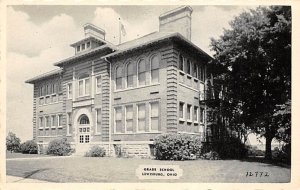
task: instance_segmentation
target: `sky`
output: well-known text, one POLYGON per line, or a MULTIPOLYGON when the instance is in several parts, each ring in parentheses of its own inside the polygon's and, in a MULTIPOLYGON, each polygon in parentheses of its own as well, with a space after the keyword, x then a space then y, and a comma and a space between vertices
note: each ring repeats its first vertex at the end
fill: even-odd
MULTIPOLYGON (((43 73, 58 68, 53 66, 53 63, 74 55, 74 49, 69 45, 84 38, 83 25, 86 23, 92 23, 106 31, 106 40, 116 44, 120 41, 118 37, 119 17, 126 30, 126 36, 122 37, 122 42, 128 41, 158 30, 158 17, 163 13, 178 7, 176 6, 79 6, 62 6, 46 5, 42 6, 32 5, 19 5, 17 6, 8 6, 7 11, 7 63, 6 67, 7 83, 7 109, 6 132, 13 131, 22 141, 32 139, 32 116, 33 86, 29 84, 24 84, 26 80, 43 73)), ((229 29, 229 22, 236 16, 243 12, 255 7, 237 6, 191 6, 193 10, 192 17, 192 42, 211 55, 214 53, 210 51, 209 43, 211 38, 217 38, 222 34, 224 29, 229 29)))

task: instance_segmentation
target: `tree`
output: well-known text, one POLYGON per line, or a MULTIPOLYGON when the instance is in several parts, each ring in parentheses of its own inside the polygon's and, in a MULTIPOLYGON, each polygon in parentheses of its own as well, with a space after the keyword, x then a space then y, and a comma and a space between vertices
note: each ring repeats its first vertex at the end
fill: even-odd
POLYGON ((15 134, 11 132, 9 132, 6 138, 6 149, 11 152, 14 152, 19 150, 20 146, 20 142, 21 142, 20 138, 17 137, 16 134, 15 134))
MULTIPOLYGON (((260 7, 241 14, 230 23, 231 29, 225 30, 223 35, 218 39, 211 39, 211 46, 214 52, 215 61, 211 65, 211 70, 216 76, 216 81, 221 84, 227 87, 227 95, 232 105, 232 111, 238 107, 241 111, 238 120, 238 124, 247 128, 266 138, 266 159, 272 159, 271 148, 271 143, 274 137, 279 137, 278 132, 280 125, 278 125, 278 117, 275 113, 278 105, 282 105, 291 100, 291 8, 287 6, 272 6, 270 7, 260 7)), ((287 120, 280 120, 290 125, 287 120)))

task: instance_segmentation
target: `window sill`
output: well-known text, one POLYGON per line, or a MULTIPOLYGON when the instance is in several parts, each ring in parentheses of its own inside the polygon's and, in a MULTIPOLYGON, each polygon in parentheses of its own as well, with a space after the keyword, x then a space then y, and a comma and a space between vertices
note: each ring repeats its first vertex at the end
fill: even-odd
POLYGON ((72 137, 72 135, 70 134, 65 135, 68 137, 72 137))
POLYGON ((185 122, 185 119, 181 118, 179 118, 180 123, 181 122, 185 122))
POLYGON ((187 123, 193 123, 193 121, 191 120, 187 120, 187 123))
POLYGON ((133 90, 143 88, 154 86, 160 85, 160 83, 156 83, 152 84, 146 85, 134 87, 123 89, 114 90, 114 92, 117 92, 115 93, 120 92, 121 92, 133 90))
POLYGON ((185 75, 185 72, 181 70, 179 70, 179 72, 181 75, 185 75))
POLYGON ((56 126, 51 126, 51 129, 56 128, 56 126))
POLYGON ((100 134, 102 133, 96 133, 93 135, 98 136, 102 135, 100 134))
POLYGON ((63 128, 63 126, 57 126, 58 130, 59 129, 63 128))
POLYGON ((45 128, 41 127, 37 129, 42 130, 45 128))

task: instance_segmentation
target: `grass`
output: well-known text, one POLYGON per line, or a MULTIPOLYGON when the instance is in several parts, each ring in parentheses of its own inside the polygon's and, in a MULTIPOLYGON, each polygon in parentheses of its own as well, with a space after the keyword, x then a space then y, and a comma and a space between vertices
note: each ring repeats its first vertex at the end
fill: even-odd
POLYGON ((8 151, 6 151, 6 157, 7 159, 16 158, 28 158, 43 157, 49 157, 49 155, 45 155, 39 154, 41 155, 37 154, 28 154, 16 153, 12 153, 8 151))
POLYGON ((212 161, 206 160, 184 161, 163 161, 144 159, 109 158, 107 157, 102 158, 80 157, 66 157, 64 158, 25 160, 7 160, 6 163, 7 170, 6 171, 7 175, 44 180, 52 182, 192 182, 196 183, 211 182, 229 182, 233 183, 238 182, 247 183, 256 182, 254 183, 286 182, 290 182, 290 169, 264 163, 233 160, 220 160, 212 161), (183 176, 178 180, 139 180, 136 176, 135 170, 140 166, 138 165, 178 165, 183 171, 183 176), (246 177, 246 172, 251 172, 268 172, 270 176, 268 177, 246 177))

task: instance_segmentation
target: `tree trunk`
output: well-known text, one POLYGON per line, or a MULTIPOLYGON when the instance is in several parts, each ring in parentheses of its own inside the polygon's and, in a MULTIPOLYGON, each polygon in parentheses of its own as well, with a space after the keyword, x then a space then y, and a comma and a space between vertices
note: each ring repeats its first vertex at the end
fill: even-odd
POLYGON ((272 157, 271 144, 273 137, 267 136, 266 135, 266 140, 265 155, 265 159, 268 160, 272 160, 272 157))

